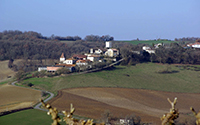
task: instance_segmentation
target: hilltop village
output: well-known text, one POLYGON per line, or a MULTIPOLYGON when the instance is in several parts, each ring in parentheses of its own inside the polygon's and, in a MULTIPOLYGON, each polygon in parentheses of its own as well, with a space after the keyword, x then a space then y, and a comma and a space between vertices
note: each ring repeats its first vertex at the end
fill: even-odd
POLYGON ((106 41, 105 44, 105 48, 91 48, 89 52, 90 53, 80 54, 76 54, 74 55, 70 58, 66 59, 64 53, 61 54, 60 58, 59 63, 51 66, 42 67, 38 67, 38 70, 39 72, 44 70, 48 72, 55 72, 60 69, 64 68, 69 69, 70 72, 76 71, 75 70, 77 66, 79 70, 85 70, 94 68, 94 64, 99 64, 107 62, 113 62, 117 61, 117 59, 116 57, 120 54, 118 49, 114 48, 112 48, 112 41, 106 41))

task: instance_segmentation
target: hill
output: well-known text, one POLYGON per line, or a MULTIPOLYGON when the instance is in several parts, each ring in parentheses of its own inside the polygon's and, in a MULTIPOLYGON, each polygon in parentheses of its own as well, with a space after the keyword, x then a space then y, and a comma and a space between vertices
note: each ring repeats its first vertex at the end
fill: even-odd
POLYGON ((178 66, 174 65, 166 65, 151 63, 145 63, 141 64, 137 64, 136 66, 116 66, 116 68, 99 72, 77 75, 75 74, 67 76, 60 77, 40 78, 33 78, 22 81, 27 82, 34 84, 34 87, 39 88, 50 91, 55 92, 62 89, 69 88, 92 87, 107 87, 128 88, 145 89, 161 91, 177 92, 192 93, 199 93, 199 71, 191 67, 182 65, 178 66), (169 73, 165 73, 166 70, 169 73))

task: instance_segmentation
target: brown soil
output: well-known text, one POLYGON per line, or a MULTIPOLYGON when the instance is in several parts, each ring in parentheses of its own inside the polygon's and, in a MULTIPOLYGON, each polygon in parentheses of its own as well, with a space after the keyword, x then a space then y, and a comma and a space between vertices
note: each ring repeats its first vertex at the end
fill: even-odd
POLYGON ((176 96, 178 100, 176 108, 178 108, 180 113, 179 117, 179 121, 183 121, 187 119, 194 119, 192 114, 190 110, 189 110, 192 105, 197 111, 200 106, 200 94, 173 93, 167 92, 154 91, 146 90, 131 89, 119 88, 76 88, 74 89, 67 89, 59 91, 59 93, 57 97, 50 101, 52 105, 60 110, 65 110, 69 111, 70 103, 72 103, 76 109, 75 115, 78 115, 96 119, 100 119, 105 110, 109 110, 114 116, 123 118, 127 115, 135 114, 141 117, 142 122, 146 122, 161 125, 160 117, 165 113, 169 112, 171 106, 167 99, 168 97, 172 102, 176 96))
POLYGON ((0 112, 8 110, 11 110, 20 108, 29 107, 38 102, 41 97, 41 92, 37 90, 33 90, 25 88, 23 88, 6 84, 2 85, 0 85, 0 112))

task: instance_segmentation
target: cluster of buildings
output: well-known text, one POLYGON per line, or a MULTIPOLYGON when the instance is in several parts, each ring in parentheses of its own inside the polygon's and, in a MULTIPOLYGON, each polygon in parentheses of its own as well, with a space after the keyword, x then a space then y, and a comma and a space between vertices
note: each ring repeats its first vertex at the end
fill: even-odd
POLYGON ((74 55, 70 58, 66 59, 63 52, 60 57, 60 62, 57 64, 53 66, 41 67, 38 68, 38 72, 39 71, 45 70, 49 72, 54 72, 63 67, 69 68, 68 69, 72 72, 74 69, 75 71, 75 66, 81 67, 82 66, 87 66, 87 68, 92 68, 91 65, 94 62, 102 62, 104 61, 104 57, 112 58, 114 62, 115 60, 116 62, 116 58, 119 54, 119 50, 114 48, 112 48, 112 41, 107 41, 105 44, 105 48, 91 48, 89 53, 85 53, 84 55, 76 54, 74 55))
MULTIPOLYGON (((154 48, 152 48, 148 46, 143 46, 142 49, 143 50, 149 53, 150 54, 154 53, 155 55, 155 51, 158 47, 159 49, 159 46, 164 46, 164 44, 160 43, 157 44, 156 45, 155 43, 154 48)), ((200 49, 200 42, 196 42, 194 43, 190 43, 185 46, 188 46, 183 48, 191 48, 196 49, 200 49)))
POLYGON ((155 48, 152 48, 148 46, 143 46, 142 49, 143 50, 149 53, 150 54, 154 53, 155 55, 155 51, 158 47, 159 49, 159 46, 163 46, 163 44, 161 43, 157 43, 159 44, 155 44, 154 47, 155 48))

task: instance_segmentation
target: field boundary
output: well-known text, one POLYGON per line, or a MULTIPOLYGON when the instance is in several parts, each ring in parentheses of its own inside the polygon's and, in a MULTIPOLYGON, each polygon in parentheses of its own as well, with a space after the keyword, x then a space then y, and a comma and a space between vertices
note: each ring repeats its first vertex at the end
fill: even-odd
POLYGON ((33 109, 33 107, 28 107, 24 108, 16 109, 13 110, 0 112, 0 116, 2 116, 6 115, 20 111, 26 110, 29 109, 33 109))

